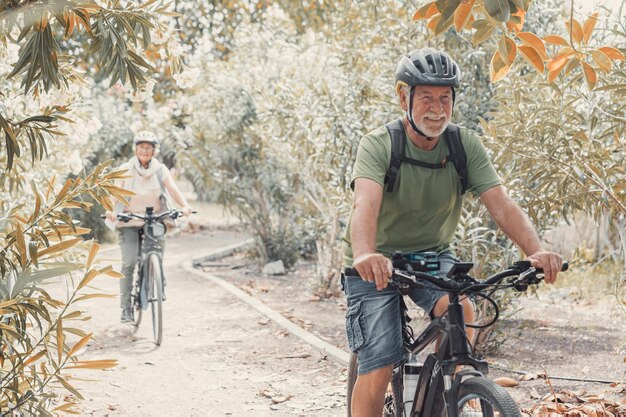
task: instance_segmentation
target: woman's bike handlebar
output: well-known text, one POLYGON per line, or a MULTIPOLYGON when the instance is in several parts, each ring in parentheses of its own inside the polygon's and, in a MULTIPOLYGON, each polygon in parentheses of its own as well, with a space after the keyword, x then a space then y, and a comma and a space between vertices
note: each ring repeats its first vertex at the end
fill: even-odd
MULTIPOLYGON (((119 221, 126 222, 130 221, 133 218, 135 218, 146 221, 159 221, 164 219, 167 217, 174 219, 176 219, 183 216, 183 212, 180 210, 172 210, 164 212, 157 214, 148 214, 142 215, 134 213, 118 213, 116 216, 119 221)), ((100 218, 106 218, 106 215, 101 215, 100 218)), ((193 214, 197 213, 197 211, 190 212, 193 214)))

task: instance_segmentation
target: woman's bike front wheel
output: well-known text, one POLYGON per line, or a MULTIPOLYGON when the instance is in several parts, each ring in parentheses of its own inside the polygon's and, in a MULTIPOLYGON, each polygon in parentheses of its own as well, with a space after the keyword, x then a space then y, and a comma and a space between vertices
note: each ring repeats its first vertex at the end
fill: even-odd
MULTIPOLYGON (((458 413, 459 417, 522 417, 517 405, 506 390, 485 377, 472 377, 462 382, 459 390, 458 403, 458 413)), ((447 416, 447 410, 444 410, 443 417, 447 416)))
POLYGON ((152 317, 153 334, 156 345, 160 345, 162 341, 162 334, 163 330, 162 321, 163 284, 162 270, 159 258, 155 253, 149 256, 148 267, 148 300, 150 304, 152 317))

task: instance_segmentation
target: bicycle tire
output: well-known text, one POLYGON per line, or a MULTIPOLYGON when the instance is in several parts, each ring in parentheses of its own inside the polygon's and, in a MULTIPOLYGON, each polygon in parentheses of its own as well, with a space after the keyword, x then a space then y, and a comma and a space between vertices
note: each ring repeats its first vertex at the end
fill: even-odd
POLYGON ((148 294, 151 309, 153 333, 155 344, 159 347, 162 341, 163 323, 162 311, 163 293, 163 282, 160 261, 156 253, 149 256, 148 267, 148 277, 149 281, 148 294))
POLYGON ((135 297, 134 296, 132 300, 131 300, 133 311, 133 318, 134 330, 137 331, 142 319, 142 311, 141 304, 138 298, 139 296, 135 297))
MULTIPOLYGON (((459 389, 458 414, 461 417, 521 417, 521 413, 516 403, 506 390, 492 381, 484 377, 477 376, 468 379, 462 382, 459 389)), ((443 417, 447 417, 447 412, 444 408, 443 417)))
POLYGON ((146 279, 146 275, 144 273, 144 267, 140 266, 137 279, 133 283, 133 287, 131 294, 131 302, 133 317, 134 331, 137 331, 141 322, 142 318, 141 290, 140 290, 143 280, 146 279))
MULTIPOLYGON (((382 417, 403 417, 402 380, 402 375, 401 368, 395 368, 393 371, 391 380, 385 398, 385 400, 382 417)), ((358 369, 358 354, 353 352, 350 357, 348 365, 347 376, 347 416, 352 417, 351 402, 353 392, 357 377, 358 369)))

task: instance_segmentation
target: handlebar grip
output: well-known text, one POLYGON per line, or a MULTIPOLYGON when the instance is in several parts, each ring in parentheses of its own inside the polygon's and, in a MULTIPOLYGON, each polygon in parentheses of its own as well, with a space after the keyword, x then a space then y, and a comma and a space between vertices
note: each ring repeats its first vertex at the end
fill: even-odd
MULTIPOLYGON (((566 261, 564 261, 561 268, 560 272, 564 272, 568 270, 569 268, 569 263, 566 261)), ((542 273, 545 271, 541 268, 536 268, 537 273, 542 273)))

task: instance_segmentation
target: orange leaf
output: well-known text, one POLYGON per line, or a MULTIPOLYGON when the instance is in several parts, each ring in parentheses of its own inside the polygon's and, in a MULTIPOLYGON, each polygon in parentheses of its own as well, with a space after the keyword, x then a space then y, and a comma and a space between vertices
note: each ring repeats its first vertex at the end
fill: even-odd
POLYGON ((463 3, 456 9, 454 17, 454 22, 456 31, 459 32, 461 31, 468 21, 470 16, 470 13, 474 3, 474 0, 470 0, 469 2, 463 3))
POLYGON ((605 54, 605 55, 611 59, 618 60, 625 60, 624 56, 621 51, 613 47, 604 46, 597 49, 601 51, 605 54))
POLYGON ((64 336, 63 329, 62 320, 60 317, 57 322, 56 330, 57 336, 57 347, 58 359, 59 363, 61 363, 64 344, 64 336))
POLYGON ((611 61, 607 55, 603 52, 599 50, 593 50, 591 53, 593 59, 598 65, 601 69, 607 72, 611 70, 612 65, 611 61))
POLYGON ((492 381, 503 387, 515 387, 519 385, 517 381, 509 377, 500 377, 495 379, 492 381))
POLYGON ((593 90, 597 82, 597 76, 595 70, 588 64, 584 62, 580 62, 583 69, 586 80, 587 83, 590 90, 593 90))
POLYGON ((80 289, 84 287, 90 283, 95 277, 99 275, 99 271, 92 269, 87 272, 79 284, 77 288, 80 289))
POLYGON ((436 1, 431 3, 427 4, 416 11, 414 15, 413 14, 413 19, 414 21, 423 19, 427 19, 434 15, 434 14, 439 13, 439 11, 436 5, 436 1))
POLYGON ((560 54, 553 58, 548 64, 549 73, 548 77, 548 81, 550 82, 554 81, 559 74, 562 70, 568 61, 569 57, 574 53, 570 51, 566 53, 560 54))
POLYGON ((492 57, 490 68, 490 77, 492 82, 497 82, 503 78, 510 70, 510 65, 506 64, 502 59, 499 51, 496 51, 492 57))
POLYGON ((561 70, 566 63, 568 58, 573 52, 569 51, 571 52, 562 53, 555 56, 548 64, 548 69, 551 71, 561 70))
POLYGON ((536 49, 531 46, 527 45, 522 45, 518 47, 520 52, 527 60, 538 72, 543 73, 545 70, 544 60, 537 51, 536 49))
POLYGON ((435 32, 435 30, 442 17, 442 15, 440 14, 435 16, 429 21, 429 22, 427 25, 428 29, 429 29, 434 32, 435 32))
POLYGON ((533 33, 529 32, 517 32, 517 37, 521 39, 524 43, 530 46, 540 55, 543 60, 547 59, 546 47, 541 38, 533 33))
POLYGON ((117 366, 118 362, 116 359, 104 359, 102 360, 91 360, 77 361, 73 361, 70 365, 66 366, 66 369, 108 369, 117 366))
POLYGON ((548 43, 552 44, 561 45, 570 45, 568 44, 570 43, 560 36, 556 35, 550 35, 543 37, 543 40, 548 43))
POLYGON ((556 79, 559 74, 561 69, 557 69, 559 70, 549 71, 548 74, 548 82, 552 82, 556 79))
POLYGON ((571 34, 574 41, 580 44, 583 38, 583 31, 582 27, 578 21, 576 19, 572 18, 569 22, 565 22, 565 24, 568 32, 569 34, 571 29, 571 34))
POLYGON ((22 366, 24 368, 25 368, 32 363, 36 361, 46 354, 48 352, 45 350, 43 350, 26 360, 22 366))
POLYGON ((72 356, 88 343, 92 336, 92 333, 89 333, 79 340, 71 349, 66 356, 70 357, 72 356))
POLYGON ((599 13, 595 12, 588 18, 586 20, 583 25, 582 29, 583 33, 583 39, 585 43, 589 43, 588 42, 596 24, 598 19, 598 14, 599 13))
POLYGON ((100 245, 96 242, 94 241, 90 249, 86 265, 87 267, 91 267, 92 264, 99 249, 100 245))

